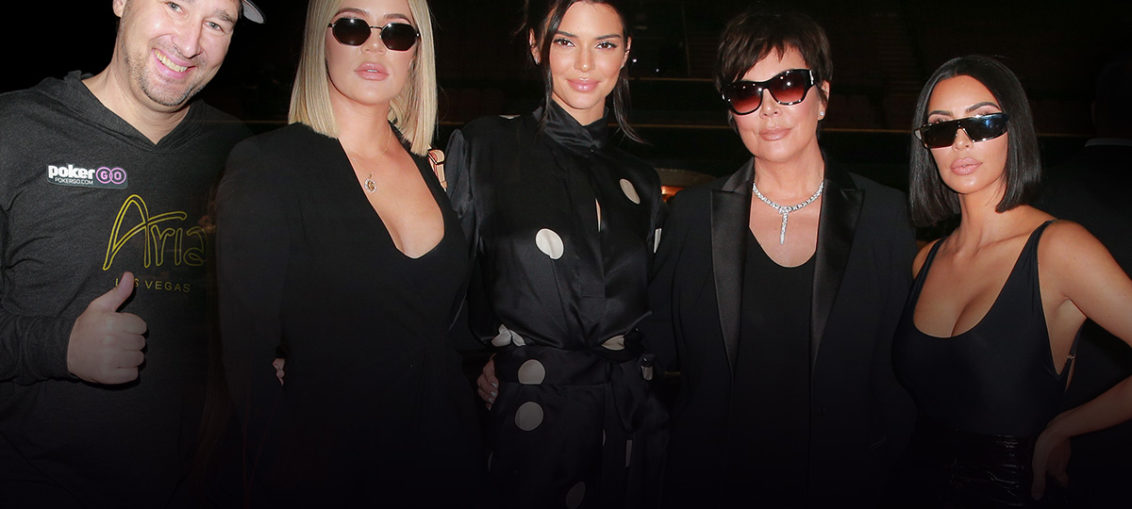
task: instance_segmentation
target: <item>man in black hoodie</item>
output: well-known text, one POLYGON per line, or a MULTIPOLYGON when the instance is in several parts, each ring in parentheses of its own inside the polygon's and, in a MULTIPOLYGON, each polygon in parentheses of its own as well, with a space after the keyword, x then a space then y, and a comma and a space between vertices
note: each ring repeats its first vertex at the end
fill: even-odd
POLYGON ((249 133, 239 121, 191 98, 213 77, 223 61, 239 16, 262 23, 262 15, 252 2, 232 0, 113 0, 113 10, 120 19, 111 64, 96 76, 73 72, 62 79, 47 79, 31 89, 0 95, 0 507, 167 507, 191 500, 183 485, 201 418, 207 361, 206 305, 207 197, 231 146, 249 133))

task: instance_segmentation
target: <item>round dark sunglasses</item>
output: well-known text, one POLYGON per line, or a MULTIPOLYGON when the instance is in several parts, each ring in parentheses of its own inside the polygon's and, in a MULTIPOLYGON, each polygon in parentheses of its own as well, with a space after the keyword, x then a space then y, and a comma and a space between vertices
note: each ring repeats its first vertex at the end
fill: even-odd
POLYGON ((802 102, 805 98, 808 91, 815 83, 812 71, 808 69, 794 69, 784 71, 765 81, 737 81, 724 86, 722 90, 722 96, 734 113, 740 115, 745 115, 758 110, 762 103, 763 91, 769 91, 773 99, 781 105, 793 105, 802 102))
POLYGON ((1000 112, 923 125, 914 131, 915 135, 919 138, 926 148, 940 148, 952 145, 959 129, 963 129, 969 139, 973 142, 980 142, 996 138, 1007 132, 1008 114, 1000 112))
POLYGON ((418 31, 410 24, 398 22, 392 22, 382 26, 370 26, 367 21, 357 18, 345 17, 328 24, 335 39, 342 44, 352 46, 360 46, 368 40, 371 34, 371 29, 378 29, 383 43, 389 50, 398 51, 406 51, 413 47, 420 35, 418 31))

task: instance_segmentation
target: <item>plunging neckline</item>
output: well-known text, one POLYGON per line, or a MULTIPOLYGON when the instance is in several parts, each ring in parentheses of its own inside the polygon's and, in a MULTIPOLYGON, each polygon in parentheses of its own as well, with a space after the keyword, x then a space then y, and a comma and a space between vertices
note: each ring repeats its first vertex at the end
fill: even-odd
MULTIPOLYGON (((996 310, 1007 286, 1015 276, 1027 247, 1035 234, 1042 226, 1038 227, 1027 238, 1018 254, 1010 271, 998 291, 992 304, 977 322, 971 327, 960 333, 947 336, 938 336, 924 332, 916 322, 915 314, 923 287, 926 283, 927 277, 936 255, 945 238, 936 243, 932 248, 922 270, 922 278, 916 286, 911 320, 913 329, 923 336, 937 340, 954 340, 969 335, 984 324, 989 316, 996 310)), ((1044 308, 1041 312, 1044 321, 1044 308)))
POLYGON ((391 247, 404 259, 410 261, 419 261, 438 251, 439 248, 448 234, 449 227, 437 193, 417 158, 410 152, 409 156, 429 192, 434 206, 441 217, 442 232, 437 242, 419 256, 414 257, 407 254, 397 246, 384 219, 369 200, 364 190, 357 182, 357 173, 346 151, 339 139, 333 138, 335 143, 348 171, 348 184, 353 190, 355 200, 360 199, 365 208, 369 210, 370 221, 376 220, 376 223, 391 247))

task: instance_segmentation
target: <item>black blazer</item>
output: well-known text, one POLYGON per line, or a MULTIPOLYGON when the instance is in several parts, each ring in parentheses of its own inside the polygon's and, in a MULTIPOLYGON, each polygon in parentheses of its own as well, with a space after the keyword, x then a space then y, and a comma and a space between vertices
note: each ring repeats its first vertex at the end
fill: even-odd
MULTIPOLYGON (((807 506, 856 506, 875 500, 891 465, 904 446, 914 420, 914 406, 894 377, 889 346, 909 289, 915 245, 903 194, 827 163, 824 198, 820 214, 814 274, 811 331, 813 361, 811 438, 807 506)), ((753 160, 728 177, 680 193, 670 201, 670 214, 662 234, 649 295, 654 314, 640 326, 648 346, 666 369, 680 371, 680 389, 671 417, 671 437, 663 497, 669 507, 709 506, 758 501, 757 492, 746 500, 721 500, 731 487, 721 485, 727 460, 726 425, 730 388, 738 348, 744 262, 753 169, 753 160)))

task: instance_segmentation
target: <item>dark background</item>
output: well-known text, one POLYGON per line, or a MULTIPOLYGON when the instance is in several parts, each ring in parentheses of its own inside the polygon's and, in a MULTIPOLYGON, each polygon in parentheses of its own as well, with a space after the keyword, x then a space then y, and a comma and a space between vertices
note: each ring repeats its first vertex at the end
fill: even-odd
MULTIPOLYGON (((903 188, 912 108, 920 86, 935 67, 953 56, 979 52, 999 57, 1019 75, 1029 94, 1046 166, 1071 156, 1091 134, 1090 106, 1095 74, 1108 59, 1132 53, 1132 9, 1127 1, 1073 2, 967 2, 888 0, 830 1, 796 0, 788 4, 813 16, 829 31, 834 61, 831 102, 821 136, 824 147, 834 157, 883 182, 903 188)), ((632 119, 649 144, 624 146, 654 163, 669 182, 683 183, 680 177, 727 174, 749 156, 726 122, 725 110, 710 81, 717 35, 728 18, 751 2, 731 0, 630 0, 632 35, 632 119)), ((441 86, 441 129, 436 144, 442 147, 452 129, 479 115, 529 112, 540 98, 542 86, 526 64, 525 41, 512 35, 520 20, 521 0, 433 0, 439 81, 441 86)), ((0 81, 0 91, 29 87, 47 76, 60 76, 73 69, 96 73, 109 62, 116 27, 110 0, 83 0, 45 6, 8 6, 2 40, 6 60, 0 81)), ((264 26, 240 22, 223 69, 203 93, 207 101, 247 121, 258 132, 284 123, 291 82, 298 57, 306 1, 297 0, 258 0, 268 19, 264 26)))

